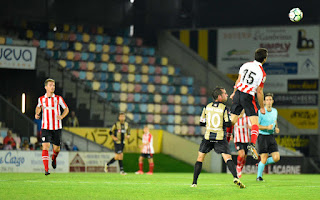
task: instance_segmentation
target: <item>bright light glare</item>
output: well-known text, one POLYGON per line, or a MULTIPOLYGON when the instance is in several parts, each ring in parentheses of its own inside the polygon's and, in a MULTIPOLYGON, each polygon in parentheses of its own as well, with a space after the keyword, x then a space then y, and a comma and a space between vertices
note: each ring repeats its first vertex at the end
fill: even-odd
POLYGON ((132 25, 131 24, 130 29, 129 35, 132 36, 134 35, 134 25, 132 25))
POLYGON ((22 93, 22 105, 21 109, 22 113, 25 113, 26 99, 25 93, 22 93))

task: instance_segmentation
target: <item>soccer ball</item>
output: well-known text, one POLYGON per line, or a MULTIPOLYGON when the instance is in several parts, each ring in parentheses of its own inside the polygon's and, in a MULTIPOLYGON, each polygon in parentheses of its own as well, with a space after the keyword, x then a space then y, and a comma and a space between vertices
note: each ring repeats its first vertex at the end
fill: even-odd
POLYGON ((289 14, 289 18, 292 22, 296 22, 300 21, 303 17, 303 12, 298 8, 294 8, 290 10, 289 14))

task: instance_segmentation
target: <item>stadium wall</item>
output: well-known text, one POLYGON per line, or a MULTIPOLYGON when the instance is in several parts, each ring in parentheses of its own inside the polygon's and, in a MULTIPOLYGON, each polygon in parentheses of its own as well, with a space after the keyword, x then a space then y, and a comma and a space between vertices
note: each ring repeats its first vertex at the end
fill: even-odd
MULTIPOLYGON (((177 159, 192 165, 196 162, 199 146, 200 145, 189 140, 162 130, 150 130, 150 131, 154 138, 154 147, 155 153, 163 153, 177 159)), ((109 128, 69 128, 65 128, 65 129, 78 135, 89 140, 99 144, 110 149, 114 149, 114 144, 112 139, 109 134, 109 128)), ((131 137, 125 141, 126 143, 124 151, 126 153, 140 153, 140 149, 139 147, 142 143, 142 129, 131 129, 131 137)), ((203 163, 203 167, 204 171, 220 173, 222 170, 222 161, 221 156, 215 153, 209 153, 206 158, 206 162, 203 163)))
MULTIPOLYGON (((108 128, 94 128, 90 127, 82 128, 84 127, 79 128, 75 128, 67 127, 65 129, 82 137, 101 145, 109 149, 114 149, 114 143, 109 133, 110 129, 108 128)), ((140 153, 140 149, 139 146, 142 145, 142 140, 143 130, 141 129, 131 129, 131 135, 129 139, 125 139, 125 145, 126 143, 124 150, 125 153, 140 153)), ((155 152, 155 153, 159 153, 161 152, 162 144, 162 138, 163 130, 150 130, 150 132, 153 136, 153 144, 155 152)))
POLYGON ((77 146, 79 151, 94 152, 111 152, 111 149, 92 141, 82 137, 76 134, 63 129, 62 132, 62 141, 65 142, 69 142, 73 145, 77 146))
MULTIPOLYGON (((171 156, 175 158, 183 161, 189 164, 193 165, 196 161, 198 153, 199 148, 198 144, 191 141, 165 131, 163 131, 162 152, 163 153, 171 156)), ((215 153, 210 153, 206 155, 205 162, 203 162, 203 169, 206 171, 211 172, 220 173, 222 169, 222 161, 221 156, 215 153)))

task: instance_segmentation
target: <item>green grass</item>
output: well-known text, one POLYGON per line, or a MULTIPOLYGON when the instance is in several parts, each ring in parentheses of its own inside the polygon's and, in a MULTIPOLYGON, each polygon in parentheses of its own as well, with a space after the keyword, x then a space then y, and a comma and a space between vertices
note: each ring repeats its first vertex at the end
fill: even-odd
MULTIPOLYGON (((155 168, 155 172, 193 172, 194 166, 188 164, 182 161, 177 160, 173 158, 170 156, 160 153, 154 155, 155 168)), ((141 154, 135 153, 125 153, 123 162, 125 171, 128 172, 134 172, 138 170, 139 168, 138 163, 138 159, 140 155, 141 154)), ((148 160, 144 158, 144 171, 146 171, 149 169, 148 160)))
POLYGON ((320 199, 320 175, 264 175, 265 182, 255 182, 255 175, 243 175, 242 181, 246 184, 247 188, 240 189, 232 183, 233 177, 229 174, 220 174, 204 173, 200 175, 197 188, 190 188, 192 180, 192 173, 156 173, 153 175, 137 175, 130 173, 126 176, 122 176, 118 174, 92 173, 72 173, 62 174, 54 173, 46 177, 44 174, 34 173, 25 173, 21 174, 15 173, 2 173, 0 176, 0 200, 11 199, 78 199, 113 199, 117 200, 126 199, 175 199, 193 199, 240 199, 270 199, 274 200, 281 199, 301 199, 305 200, 310 199, 320 199))

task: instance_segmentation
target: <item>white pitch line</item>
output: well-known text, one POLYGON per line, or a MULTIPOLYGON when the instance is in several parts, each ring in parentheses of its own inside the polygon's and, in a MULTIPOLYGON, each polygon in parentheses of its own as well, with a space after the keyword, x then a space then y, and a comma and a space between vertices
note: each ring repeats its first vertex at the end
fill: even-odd
MULTIPOLYGON (((184 183, 150 183, 146 182, 148 183, 126 182, 102 182, 102 183, 106 184, 121 185, 157 185, 168 185, 185 186, 190 185, 192 184, 184 183)), ((96 182, 80 181, 55 181, 51 180, 53 181, 47 181, 45 182, 58 183, 68 183, 72 184, 76 183, 83 184, 96 184, 101 182, 96 182)), ((231 184, 199 184, 202 186, 220 186, 229 185, 231 184)), ((43 180, 26 180, 23 182, 43 182, 43 180)), ((0 180, 1 181, 8 181, 6 180, 0 180)))
POLYGON ((296 187, 313 187, 317 188, 320 187, 320 186, 293 186, 296 187))
POLYGON ((39 182, 41 181, 33 180, 26 180, 23 182, 39 182))

